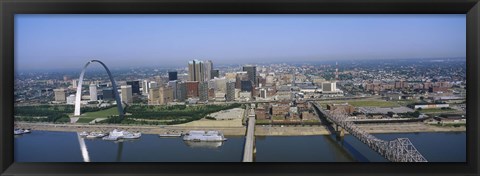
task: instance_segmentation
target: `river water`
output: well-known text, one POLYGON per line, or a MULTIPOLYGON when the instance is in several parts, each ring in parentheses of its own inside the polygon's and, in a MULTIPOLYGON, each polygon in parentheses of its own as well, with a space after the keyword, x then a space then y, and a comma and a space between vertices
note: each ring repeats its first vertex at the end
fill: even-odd
MULTIPOLYGON (((127 140, 122 142, 104 141, 100 139, 84 139, 87 157, 82 156, 79 139, 76 132, 33 131, 32 133, 19 136, 15 136, 14 155, 16 162, 83 162, 86 157, 92 162, 240 162, 243 156, 244 136, 225 136, 229 139, 224 142, 185 142, 180 138, 162 138, 157 135, 144 134, 139 140, 127 140)), ((330 135, 318 135, 316 136, 278 136, 256 137, 256 151, 255 162, 386 162, 386 160, 354 137, 347 134, 341 141, 330 135)), ((410 133, 388 134, 375 134, 379 139, 391 140, 398 138, 409 138, 414 145, 424 156, 430 162, 466 162, 466 132, 460 132, 441 133, 410 133)))

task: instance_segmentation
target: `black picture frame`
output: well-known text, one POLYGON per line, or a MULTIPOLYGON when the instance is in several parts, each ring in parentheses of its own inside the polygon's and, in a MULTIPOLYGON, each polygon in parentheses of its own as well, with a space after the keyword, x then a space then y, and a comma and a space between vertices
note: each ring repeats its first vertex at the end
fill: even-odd
POLYGON ((479 155, 478 137, 479 120, 479 101, 480 97, 478 93, 480 80, 479 50, 480 4, 478 0, 247 0, 243 1, 229 0, 90 0, 80 1, 76 0, 2 0, 0 4, 1 19, 0 24, 1 29, 0 92, 0 174, 5 175, 174 175, 324 175, 470 175, 479 175, 478 161, 479 155), (159 13, 182 14, 313 14, 466 14, 467 28, 467 122, 467 163, 462 163, 15 163, 13 149, 13 118, 14 45, 14 14, 83 14, 155 14, 159 13))

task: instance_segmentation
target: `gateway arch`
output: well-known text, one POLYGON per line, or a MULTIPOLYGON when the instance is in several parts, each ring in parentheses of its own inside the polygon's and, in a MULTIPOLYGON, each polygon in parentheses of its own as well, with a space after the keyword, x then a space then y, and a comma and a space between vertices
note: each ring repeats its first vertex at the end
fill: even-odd
POLYGON ((82 91, 82 87, 84 75, 86 69, 89 65, 90 63, 95 62, 99 63, 104 67, 108 74, 110 80, 112 84, 113 92, 117 105, 118 111, 120 118, 123 118, 124 116, 122 105, 118 91, 115 81, 112 76, 110 71, 104 63, 98 60, 92 60, 88 62, 87 62, 83 68, 81 73, 80 76, 77 89, 76 96, 74 116, 80 116, 81 114, 80 107, 81 107, 80 103, 81 101, 82 91))

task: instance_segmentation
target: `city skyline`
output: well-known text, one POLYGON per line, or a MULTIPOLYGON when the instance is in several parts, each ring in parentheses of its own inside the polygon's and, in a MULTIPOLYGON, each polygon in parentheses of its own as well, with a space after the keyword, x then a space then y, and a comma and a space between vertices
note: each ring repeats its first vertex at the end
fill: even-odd
POLYGON ((264 15, 16 15, 15 20, 15 63, 18 70, 61 68, 77 68, 87 60, 98 58, 108 63, 113 68, 152 65, 171 67, 185 66, 190 59, 212 60, 219 65, 235 63, 244 64, 255 62, 266 62, 336 60, 415 58, 432 58, 465 57, 466 44, 465 15, 264 15))

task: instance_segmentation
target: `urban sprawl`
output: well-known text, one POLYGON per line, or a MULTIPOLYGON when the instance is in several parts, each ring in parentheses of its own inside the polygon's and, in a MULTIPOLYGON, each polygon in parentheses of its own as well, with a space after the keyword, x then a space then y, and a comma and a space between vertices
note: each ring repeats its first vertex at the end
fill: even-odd
POLYGON ((379 120, 420 120, 427 124, 441 126, 465 126, 466 88, 465 58, 452 58, 447 59, 364 60, 360 61, 336 61, 321 63, 290 63, 227 65, 216 66, 212 60, 190 60, 182 67, 168 69, 160 68, 136 68, 120 70, 114 69, 112 73, 117 85, 121 101, 125 108, 125 119, 115 120, 116 104, 111 82, 104 70, 87 72, 84 79, 81 100, 83 117, 75 118, 73 114, 80 67, 77 72, 19 72, 15 76, 16 121, 64 123, 110 123, 164 125, 188 123, 199 120, 207 123, 217 121, 228 121, 237 118, 245 120, 245 116, 247 107, 253 106, 257 125, 312 125, 319 124, 320 120, 308 102, 315 101, 327 110, 344 109, 351 121, 364 122, 379 120), (59 112, 57 117, 44 112, 59 112), (176 114, 169 114, 165 111, 172 111, 176 114))

